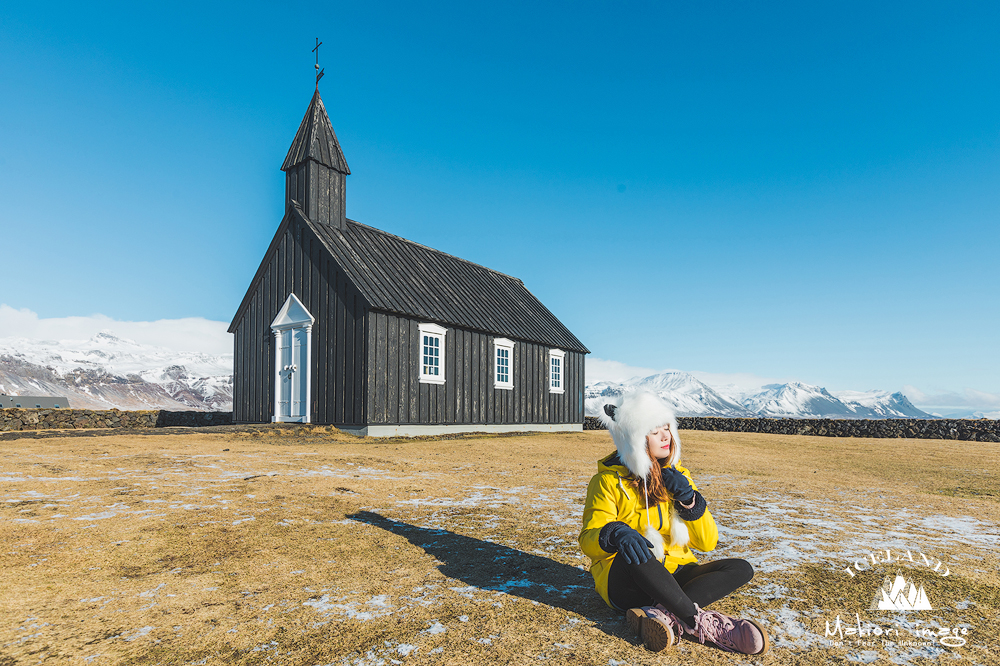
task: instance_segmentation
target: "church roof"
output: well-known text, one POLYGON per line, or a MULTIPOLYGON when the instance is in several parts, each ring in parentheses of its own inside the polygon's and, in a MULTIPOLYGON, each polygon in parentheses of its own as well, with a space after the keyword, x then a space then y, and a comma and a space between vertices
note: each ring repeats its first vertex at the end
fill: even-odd
POLYGON ((281 169, 286 170, 310 159, 345 174, 351 174, 342 151, 317 88, 287 154, 281 169))
POLYGON ((317 236, 373 308, 412 317, 454 325, 582 353, 590 352, 518 279, 482 266, 351 220, 344 231, 329 225, 313 223, 294 206, 295 211, 317 236))

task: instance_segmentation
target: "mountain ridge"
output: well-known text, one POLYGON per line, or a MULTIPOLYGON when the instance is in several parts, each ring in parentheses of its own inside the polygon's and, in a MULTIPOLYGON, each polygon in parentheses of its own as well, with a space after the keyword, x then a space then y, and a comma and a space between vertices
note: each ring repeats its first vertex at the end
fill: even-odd
POLYGON ((15 395, 59 395, 68 398, 71 407, 98 409, 152 409, 216 411, 230 411, 232 407, 232 355, 214 355, 197 352, 182 352, 142 344, 116 336, 110 331, 103 331, 87 340, 31 340, 24 338, 0 338, 0 393, 15 395))
POLYGON ((671 404, 678 416, 710 416, 756 418, 842 418, 847 419, 936 418, 917 408, 900 392, 876 391, 844 391, 832 393, 821 387, 798 382, 764 385, 755 390, 745 391, 732 386, 712 387, 686 372, 671 370, 644 377, 637 377, 621 382, 596 382, 585 387, 585 413, 589 416, 596 416, 606 400, 632 391, 645 390, 654 392, 671 404))

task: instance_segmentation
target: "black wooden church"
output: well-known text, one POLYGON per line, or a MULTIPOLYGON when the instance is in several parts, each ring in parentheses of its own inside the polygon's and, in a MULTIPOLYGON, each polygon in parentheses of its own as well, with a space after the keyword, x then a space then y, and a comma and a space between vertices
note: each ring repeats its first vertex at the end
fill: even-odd
POLYGON ((228 330, 235 336, 234 420, 242 424, 279 421, 331 424, 345 431, 371 436, 431 434, 453 431, 581 430, 584 419, 584 355, 590 351, 517 279, 346 218, 346 176, 351 174, 317 88, 281 168, 286 174, 285 214, 228 330))

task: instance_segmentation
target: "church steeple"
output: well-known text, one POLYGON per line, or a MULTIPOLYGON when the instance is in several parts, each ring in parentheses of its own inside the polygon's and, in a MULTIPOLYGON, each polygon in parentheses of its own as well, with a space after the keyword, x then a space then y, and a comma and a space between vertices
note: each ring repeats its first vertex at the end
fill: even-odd
POLYGON ((301 205, 306 216, 313 221, 346 230, 346 177, 350 171, 320 96, 317 83, 317 88, 281 168, 286 174, 286 209, 293 199, 301 205))

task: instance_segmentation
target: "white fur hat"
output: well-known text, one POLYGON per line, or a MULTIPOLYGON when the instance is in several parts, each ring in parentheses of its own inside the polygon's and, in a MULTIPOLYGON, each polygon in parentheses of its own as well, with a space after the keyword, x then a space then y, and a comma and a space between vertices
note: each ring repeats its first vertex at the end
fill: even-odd
POLYGON ((669 404, 658 396, 650 392, 641 391, 627 393, 613 400, 606 402, 599 411, 598 418, 611 434, 622 462, 638 479, 646 479, 651 470, 652 463, 649 457, 646 439, 648 433, 664 425, 668 425, 672 436, 672 448, 666 465, 676 465, 680 459, 680 443, 676 418, 669 404), (609 410, 608 405, 614 406, 609 410))

